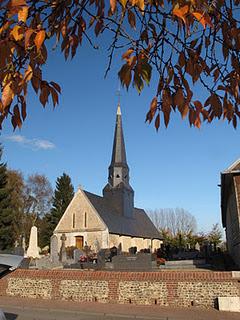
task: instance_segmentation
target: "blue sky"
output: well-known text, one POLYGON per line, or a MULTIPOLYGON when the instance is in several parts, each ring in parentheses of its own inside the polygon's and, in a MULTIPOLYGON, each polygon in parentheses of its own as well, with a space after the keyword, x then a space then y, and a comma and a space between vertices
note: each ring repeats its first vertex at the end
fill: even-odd
MULTIPOLYGON (((54 188, 56 178, 64 172, 69 173, 76 191, 77 185, 82 185, 85 189, 94 193, 100 194, 107 181, 108 171, 108 166, 110 162, 117 104, 116 92, 118 88, 117 70, 121 67, 116 63, 120 60, 114 56, 114 64, 108 77, 104 81, 104 73, 108 62, 101 49, 96 51, 85 48, 77 54, 75 60, 65 63, 63 58, 58 54, 50 53, 49 63, 45 67, 46 79, 58 82, 62 88, 62 95, 60 99, 60 104, 54 111, 50 104, 44 110, 31 90, 28 97, 28 115, 22 129, 13 132, 10 123, 6 123, 1 134, 1 139, 4 146, 4 159, 10 168, 21 170, 26 176, 38 172, 46 175, 54 188)), ((177 113, 172 115, 172 120, 167 130, 163 125, 157 134, 153 126, 145 123, 145 116, 151 100, 154 95, 156 84, 153 79, 151 87, 145 89, 140 97, 134 89, 121 91, 121 104, 127 156, 130 169, 131 184, 135 191, 135 205, 146 209, 182 207, 192 213, 197 219, 199 230, 210 230, 213 224, 220 221, 220 206, 219 189, 220 173, 239 157, 239 129, 235 130, 225 122, 215 122, 210 125, 205 125, 200 129, 190 128, 187 121, 182 121, 177 113)), ((196 95, 200 99, 202 94, 196 89, 196 95)))

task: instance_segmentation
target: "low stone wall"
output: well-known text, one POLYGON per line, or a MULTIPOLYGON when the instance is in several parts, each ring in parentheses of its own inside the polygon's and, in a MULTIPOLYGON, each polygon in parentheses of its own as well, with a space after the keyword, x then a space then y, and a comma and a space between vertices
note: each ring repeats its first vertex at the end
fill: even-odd
POLYGON ((227 297, 236 296, 240 297, 240 279, 233 278, 231 272, 189 271, 136 272, 91 271, 71 270, 23 270, 19 269, 0 279, 0 295, 5 296, 15 296, 33 298, 51 299, 81 301, 89 301, 105 303, 109 302, 116 303, 148 304, 157 304, 163 306, 180 306, 187 307, 193 305, 204 307, 214 307, 218 296, 222 296, 227 297))

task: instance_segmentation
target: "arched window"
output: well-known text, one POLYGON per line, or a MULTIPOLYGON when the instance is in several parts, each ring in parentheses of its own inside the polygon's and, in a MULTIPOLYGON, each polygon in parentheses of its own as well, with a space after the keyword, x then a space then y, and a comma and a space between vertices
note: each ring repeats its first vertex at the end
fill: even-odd
POLYGON ((84 227, 87 228, 87 212, 85 212, 84 215, 84 227))
POLYGON ((73 213, 72 222, 72 228, 75 228, 75 213, 73 213))

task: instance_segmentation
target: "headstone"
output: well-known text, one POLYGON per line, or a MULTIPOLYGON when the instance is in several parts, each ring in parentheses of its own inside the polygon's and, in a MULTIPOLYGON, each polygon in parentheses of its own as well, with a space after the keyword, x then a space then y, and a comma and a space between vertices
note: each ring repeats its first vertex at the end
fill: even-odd
POLYGON ((200 246, 198 242, 195 244, 195 249, 196 251, 200 251, 200 246))
POLYGON ((29 241, 29 246, 27 250, 27 257, 35 258, 39 258, 40 257, 39 254, 38 242, 37 227, 35 226, 34 225, 31 229, 29 241))
POLYGON ((118 255, 122 253, 122 246, 121 242, 120 242, 117 249, 117 253, 118 255))
POLYGON ((59 260, 64 263, 64 261, 65 263, 67 259, 66 250, 65 243, 66 239, 67 239, 65 234, 63 233, 60 239, 61 239, 62 242, 60 250, 60 255, 59 260))
POLYGON ((26 242, 24 234, 22 237, 22 247, 25 255, 26 249, 26 242))
POLYGON ((24 256, 24 251, 22 247, 19 246, 14 248, 14 253, 15 255, 24 256))
POLYGON ((79 249, 75 249, 73 252, 73 256, 74 260, 75 263, 79 262, 80 258, 80 257, 84 255, 84 252, 83 251, 79 249))
POLYGON ((104 268, 105 266, 106 250, 102 249, 98 252, 97 259, 98 266, 101 268, 104 268))
POLYGON ((58 247, 58 240, 56 235, 52 235, 54 236, 51 236, 50 243, 50 258, 52 263, 56 263, 59 262, 58 247))
POLYGON ((93 244, 93 252, 96 253, 100 250, 100 245, 98 240, 96 238, 93 244))
POLYGON ((152 269, 152 265, 151 254, 145 253, 139 253, 137 254, 125 256, 121 255, 114 256, 112 259, 113 264, 113 268, 116 270, 126 270, 124 271, 130 270, 143 271, 147 271, 152 269))

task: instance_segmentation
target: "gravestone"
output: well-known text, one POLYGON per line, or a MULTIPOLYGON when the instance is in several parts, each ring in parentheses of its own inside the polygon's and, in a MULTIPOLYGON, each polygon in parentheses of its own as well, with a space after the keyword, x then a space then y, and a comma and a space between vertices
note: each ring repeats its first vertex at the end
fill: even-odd
POLYGON ((112 259, 113 266, 114 270, 126 270, 147 271, 152 269, 152 265, 151 254, 145 253, 137 253, 139 254, 125 256, 121 255, 115 256, 112 259))
POLYGON ((59 260, 63 263, 65 263, 67 260, 66 250, 65 243, 66 239, 67 239, 65 234, 63 233, 60 239, 61 239, 62 243, 61 245, 60 252, 59 260))
POLYGON ((101 249, 98 253, 97 258, 98 267, 100 268, 104 268, 105 266, 106 251, 105 249, 101 249))
POLYGON ((74 261, 75 263, 79 262, 80 258, 80 257, 84 255, 84 252, 83 251, 79 249, 75 249, 73 252, 74 261))
POLYGON ((58 247, 58 240, 56 235, 52 235, 54 236, 51 236, 50 245, 50 259, 52 263, 56 263, 59 262, 58 247))
POLYGON ((98 240, 96 238, 93 244, 93 252, 96 253, 100 250, 100 245, 98 240))
POLYGON ((26 242, 24 234, 22 237, 22 247, 25 255, 26 249, 26 242))
POLYGON ((38 242, 37 227, 35 226, 34 225, 31 229, 29 241, 29 246, 27 250, 27 257, 35 258, 39 258, 40 257, 39 254, 38 242))
POLYGON ((117 253, 118 255, 122 253, 122 246, 121 242, 120 242, 117 249, 117 253))
POLYGON ((24 249, 21 247, 19 246, 14 248, 14 253, 15 255, 24 256, 24 249))
POLYGON ((195 249, 196 251, 200 251, 200 246, 198 242, 195 244, 195 249))

